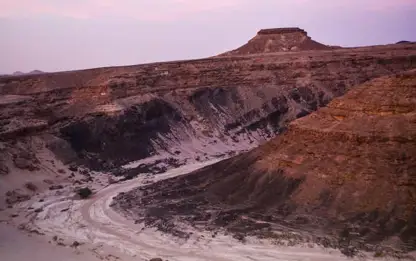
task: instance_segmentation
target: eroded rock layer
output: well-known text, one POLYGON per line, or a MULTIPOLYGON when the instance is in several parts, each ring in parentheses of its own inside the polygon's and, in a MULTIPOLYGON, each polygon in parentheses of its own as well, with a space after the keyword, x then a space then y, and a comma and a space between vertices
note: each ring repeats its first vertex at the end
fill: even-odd
POLYGON ((350 87, 376 77, 398 72, 416 67, 416 46, 409 44, 320 51, 262 54, 251 56, 235 56, 119 67, 104 68, 76 71, 0 78, 0 139, 4 141, 18 140, 23 137, 48 134, 46 140, 50 148, 66 162, 74 161, 73 154, 77 155, 78 161, 95 169, 113 169, 136 161, 128 167, 142 166, 140 171, 148 171, 140 164, 152 165, 151 171, 164 171, 166 167, 179 165, 191 161, 201 161, 214 156, 226 156, 255 147, 278 133, 292 120, 306 115, 346 92, 350 87))
POLYGON ((256 149, 192 173, 146 186, 118 196, 114 206, 137 219, 163 228, 178 221, 210 228, 224 227, 240 236, 252 235, 271 238, 282 238, 282 232, 296 231, 289 240, 312 240, 326 246, 341 247, 346 254, 352 254, 356 249, 375 250, 388 246, 406 251, 416 250, 416 70, 392 76, 375 79, 352 89, 344 96, 333 100, 328 106, 290 124, 287 131, 256 149))

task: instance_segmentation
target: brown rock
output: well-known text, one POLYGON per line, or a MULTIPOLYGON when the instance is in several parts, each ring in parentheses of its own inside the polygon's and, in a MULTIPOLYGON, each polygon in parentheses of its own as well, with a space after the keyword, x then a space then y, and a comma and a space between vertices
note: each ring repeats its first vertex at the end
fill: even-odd
POLYGON ((49 190, 57 190, 65 188, 63 186, 63 185, 53 185, 49 187, 49 190))
POLYGON ((5 175, 9 174, 9 170, 10 171, 8 167, 9 166, 7 166, 3 163, 0 161, 0 175, 5 175))
POLYGON ((326 233, 325 237, 315 237, 314 241, 325 246, 341 248, 344 254, 353 255, 365 244, 377 244, 395 236, 399 242, 394 246, 404 251, 416 251, 416 70, 391 76, 379 78, 354 88, 344 96, 333 100, 327 107, 291 123, 286 131, 269 142, 249 152, 186 175, 158 182, 117 197, 116 202, 132 209, 137 205, 147 209, 145 216, 156 216, 161 220, 179 218, 186 216, 209 225, 223 226, 230 230, 265 236, 258 221, 263 221, 281 227, 326 233), (221 210, 215 218, 206 218, 203 213, 221 210))
POLYGON ((74 172, 78 171, 78 167, 75 165, 70 165, 69 168, 69 170, 74 172))
POLYGON ((44 179, 43 182, 47 184, 53 184, 53 181, 48 179, 44 179))
POLYGON ((109 176, 108 179, 108 184, 113 184, 117 183, 117 180, 115 179, 113 178, 115 177, 109 176))
POLYGON ((161 258, 153 258, 148 261, 163 261, 163 259, 161 258))
POLYGON ((30 199, 30 196, 25 193, 19 189, 15 189, 15 190, 8 191, 5 195, 6 196, 5 201, 10 206, 16 203, 22 202, 30 199))
POLYGON ((37 189, 38 189, 36 185, 31 182, 27 182, 25 185, 25 187, 29 190, 35 192, 33 191, 37 191, 37 189))
POLYGON ((76 248, 77 247, 81 245, 82 244, 77 241, 74 241, 71 246, 72 247, 76 248))
POLYGON ((14 165, 18 168, 22 169, 26 169, 32 171, 39 169, 37 165, 39 162, 34 154, 26 151, 22 151, 15 155, 14 156, 14 160, 13 158, 14 165))
MULTIPOLYGON (((225 153, 224 147, 231 149, 233 144, 240 151, 250 149, 275 136, 291 121, 324 106, 333 98, 342 95, 350 88, 369 79, 415 67, 416 48, 415 44, 406 44, 334 49, 312 41, 302 29, 284 29, 262 30, 247 46, 247 50, 240 49, 242 55, 193 60, 96 69, 35 75, 0 77, 0 95, 31 96, 20 104, 10 103, 2 105, 2 122, 7 122, 7 131, 0 130, 0 140, 18 140, 36 134, 47 142, 47 147, 65 164, 76 162, 89 168, 111 171, 133 161, 144 159, 157 154, 172 153, 173 158, 182 158, 205 150, 209 153, 208 158, 225 153), (195 138, 201 146, 188 147, 195 138), (285 53, 274 53, 280 50, 292 50, 285 53), (246 55, 254 50, 256 54, 246 55), (175 151, 182 153, 176 156, 175 151), (307 50, 300 52, 294 50, 307 50)), ((149 166, 148 171, 153 172, 165 171, 165 167, 149 166)), ((166 163, 166 168, 175 167, 171 161, 166 163)))

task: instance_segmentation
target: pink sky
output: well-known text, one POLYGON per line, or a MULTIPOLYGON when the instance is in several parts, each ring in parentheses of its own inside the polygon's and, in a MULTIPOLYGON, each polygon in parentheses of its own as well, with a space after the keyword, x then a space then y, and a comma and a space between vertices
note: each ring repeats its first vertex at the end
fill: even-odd
POLYGON ((406 40, 416 41, 416 0, 6 0, 0 0, 0 34, 3 38, 0 42, 0 74, 19 70, 26 71, 37 69, 51 71, 115 65, 134 64, 147 62, 206 57, 235 48, 245 43, 261 28, 297 26, 306 30, 312 38, 325 44, 349 46, 383 44, 406 40))
MULTIPOLYGON (((12 0, 0 0, 0 16, 5 17, 20 17, 49 14, 47 15, 63 16, 75 18, 92 19, 104 16, 116 16, 129 17, 141 20, 159 20, 174 19, 186 15, 215 10, 221 10, 229 8, 249 6, 255 3, 262 4, 262 2, 271 2, 262 0, 12 0)), ((399 8, 412 6, 416 6, 416 0, 310 0, 274 0, 275 7, 284 6, 287 8, 299 6, 311 6, 349 8, 360 8, 387 11, 393 8, 399 8)))
POLYGON ((92 19, 104 16, 118 16, 135 18, 141 20, 162 20, 171 19, 179 16, 206 11, 215 10, 235 6, 240 4, 244 4, 245 0, 213 0, 209 1, 195 0, 86 0, 82 1, 78 0, 57 1, 47 0, 0 0, 1 5, 0 16, 7 17, 18 17, 48 14, 50 15, 63 16, 75 18, 92 19))

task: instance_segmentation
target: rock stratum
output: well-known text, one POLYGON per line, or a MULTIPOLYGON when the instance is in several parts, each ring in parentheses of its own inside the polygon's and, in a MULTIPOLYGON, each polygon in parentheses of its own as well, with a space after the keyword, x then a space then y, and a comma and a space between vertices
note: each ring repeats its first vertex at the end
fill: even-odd
POLYGON ((416 70, 372 80, 350 90, 345 96, 335 99, 325 107, 310 115, 293 121, 284 132, 256 149, 189 174, 162 181, 117 196, 114 207, 130 216, 171 232, 175 224, 181 222, 209 229, 225 228, 241 239, 247 236, 254 236, 301 242, 316 242, 325 246, 341 248, 345 254, 354 254, 358 249, 376 251, 376 256, 382 256, 387 250, 383 247, 413 252, 416 247, 416 70))
POLYGON ((0 201, 0 213, 10 213, 10 218, 18 218, 13 211, 22 201, 35 200, 38 195, 61 195, 63 190, 78 190, 85 187, 98 188, 145 173, 160 173, 177 166, 242 154, 185 177, 173 179, 120 195, 113 207, 147 224, 177 235, 187 235, 175 228, 175 220, 210 229, 226 228, 241 240, 247 235, 278 239, 293 244, 306 240, 333 247, 340 247, 350 254, 359 248, 374 250, 373 245, 386 244, 406 251, 414 249, 414 135, 414 78, 412 73, 399 75, 403 72, 416 69, 416 44, 409 43, 353 48, 332 48, 313 42, 300 28, 262 30, 253 42, 236 52, 205 59, 169 62, 30 75, 0 76, 0 193, 4 200, 0 201), (327 105, 334 99, 331 105, 306 118, 301 118, 327 105), (337 99, 356 86, 361 85, 342 99, 337 99))
MULTIPOLYGON (((33 137, 41 137, 49 148, 65 163, 75 162, 97 170, 112 170, 127 165, 139 172, 148 171, 157 172, 192 161, 202 161, 214 157, 224 157, 253 148, 276 135, 292 120, 306 115, 325 105, 335 97, 341 96, 351 87, 377 77, 416 68, 416 46, 412 44, 391 45, 331 50, 294 52, 260 53, 255 55, 218 57, 196 60, 170 62, 31 75, 0 77, 0 139, 8 144, 33 137)), ((264 31, 263 36, 272 35, 264 31)))

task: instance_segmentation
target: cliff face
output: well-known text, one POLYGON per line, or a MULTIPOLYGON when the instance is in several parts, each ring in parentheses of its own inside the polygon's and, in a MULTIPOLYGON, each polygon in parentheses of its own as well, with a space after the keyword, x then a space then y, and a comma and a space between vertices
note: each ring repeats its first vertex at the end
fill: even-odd
POLYGON ((223 55, 242 55, 255 54, 279 52, 314 50, 331 50, 335 48, 317 42, 311 39, 307 34, 307 32, 299 28, 277 28, 273 29, 263 29, 259 31, 255 37, 251 39, 248 43, 232 51, 222 54, 223 55))
MULTIPOLYGON (((416 46, 406 44, 352 49, 341 49, 331 52, 318 52, 281 53, 241 57, 226 57, 122 67, 105 68, 28 76, 0 78, 0 125, 0 139, 6 142, 28 136, 51 134, 69 146, 79 157, 78 161, 96 169, 112 169, 134 161, 147 164, 174 165, 206 159, 215 156, 223 156, 250 149, 271 138, 294 119, 304 116, 327 104, 330 100, 343 94, 351 87, 376 77, 416 67, 416 46)), ((60 152, 59 148, 67 145, 57 146, 54 138, 52 148, 58 148, 56 152, 60 154, 74 154, 60 152)))
POLYGON ((241 236, 252 235, 281 239, 282 232, 297 231, 297 240, 311 240, 327 246, 340 247, 347 253, 353 249, 377 250, 380 245, 411 251, 416 250, 416 70, 392 76, 379 78, 354 88, 344 96, 333 100, 328 106, 290 124, 287 131, 263 145, 251 151, 193 173, 156 183, 116 197, 115 207, 124 211, 128 204, 129 214, 139 220, 143 219, 152 224, 157 224, 161 219, 165 222, 180 221, 212 228, 224 227, 241 236), (153 215, 157 209, 165 210, 153 215))

